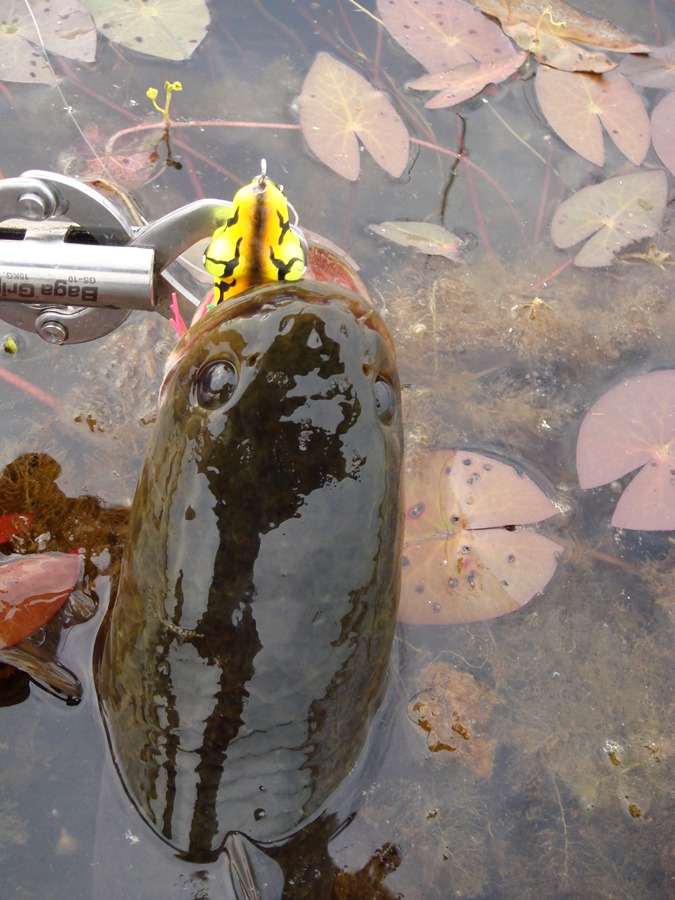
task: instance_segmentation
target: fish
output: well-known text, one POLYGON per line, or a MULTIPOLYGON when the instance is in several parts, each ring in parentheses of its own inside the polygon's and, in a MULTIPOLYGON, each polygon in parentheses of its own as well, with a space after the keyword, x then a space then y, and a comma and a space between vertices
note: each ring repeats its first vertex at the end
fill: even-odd
POLYGON ((332 283, 307 282, 262 285, 215 307, 189 329, 172 354, 162 386, 158 414, 134 498, 117 593, 98 635, 95 666, 99 704, 116 770, 139 815, 180 858, 195 863, 215 862, 233 835, 242 835, 257 846, 279 846, 332 812, 369 751, 369 734, 388 684, 400 585, 402 541, 402 436, 400 388, 392 339, 375 308, 365 299, 332 283))

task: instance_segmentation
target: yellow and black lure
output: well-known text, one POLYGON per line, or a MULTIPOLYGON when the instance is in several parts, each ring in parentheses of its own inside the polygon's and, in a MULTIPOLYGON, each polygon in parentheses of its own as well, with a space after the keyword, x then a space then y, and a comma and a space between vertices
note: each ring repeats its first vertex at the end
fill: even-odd
POLYGON ((297 225, 297 216, 279 187, 266 176, 266 162, 261 160, 261 174, 234 195, 230 218, 214 232, 212 240, 205 252, 203 262, 206 270, 214 276, 215 289, 212 306, 252 286, 279 281, 294 281, 301 278, 306 268, 307 248, 305 239, 297 225), (290 223, 289 206, 295 217, 295 223, 290 223))

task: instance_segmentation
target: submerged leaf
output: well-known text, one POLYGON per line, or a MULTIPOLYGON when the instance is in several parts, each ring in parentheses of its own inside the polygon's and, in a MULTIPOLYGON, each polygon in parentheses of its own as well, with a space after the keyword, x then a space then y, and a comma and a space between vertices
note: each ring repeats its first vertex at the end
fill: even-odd
POLYGON ((78 581, 82 561, 78 554, 49 554, 45 553, 12 560, 0 566, 0 649, 11 647, 35 632, 49 621, 65 603, 78 581))
POLYGON ((515 53, 497 62, 469 62, 455 68, 425 75, 410 83, 409 87, 416 90, 435 90, 441 93, 424 103, 426 108, 441 108, 457 104, 478 94, 489 84, 499 84, 513 74, 525 62, 526 54, 515 53))
POLYGON ((671 91, 662 98, 653 110, 651 124, 652 141, 657 155, 670 171, 675 175, 675 91, 671 91))
POLYGON ((537 72, 535 86, 538 102, 551 127, 572 149, 596 165, 604 166, 605 156, 601 122, 617 146, 636 166, 642 162, 649 147, 649 121, 643 103, 628 80, 620 74, 610 73, 601 76, 564 72, 543 66, 537 72))
POLYGON ((650 171, 614 177, 602 183, 584 188, 563 202, 557 210, 551 224, 551 235, 556 247, 567 248, 593 235, 575 257, 575 263, 580 266, 593 267, 610 265, 618 251, 632 243, 654 235, 659 230, 665 212, 667 197, 667 177, 664 171, 650 171))
POLYGON ((349 180, 357 181, 360 169, 360 156, 359 139, 381 167, 394 177, 399 177, 407 167, 409 154, 409 137, 406 127, 385 94, 377 90, 362 76, 348 66, 326 53, 319 53, 307 75, 298 101, 300 124, 305 138, 311 150, 327 165, 336 172, 349 180))
POLYGON ((391 221, 379 225, 371 224, 370 228, 377 234, 393 242, 406 247, 411 247, 422 253, 430 255, 440 255, 456 262, 461 262, 461 248, 464 242, 458 236, 441 226, 425 222, 391 221))
POLYGON ((648 47, 649 55, 633 55, 625 57, 617 69, 633 83, 645 87, 665 89, 675 88, 675 46, 671 45, 663 47, 648 47))
POLYGON ((513 46, 496 24, 484 16, 472 5, 461 0, 378 0, 377 11, 385 27, 404 49, 430 71, 435 72, 453 68, 474 61, 494 62, 514 55, 513 46))
POLYGON ((618 479, 639 467, 643 467, 624 492, 618 503, 611 521, 615 527, 642 530, 675 530, 675 370, 660 370, 623 380, 608 391, 590 408, 581 425, 577 446, 577 470, 581 489, 589 489, 618 479))
POLYGON ((93 16, 98 30, 112 42, 149 55, 172 60, 184 60, 190 58, 205 36, 210 20, 208 8, 204 0, 85 0, 86 5, 93 16))
POLYGON ((540 30, 537 26, 523 22, 503 27, 505 31, 521 49, 533 55, 541 63, 565 71, 575 71, 601 73, 606 72, 616 67, 616 63, 603 53, 589 50, 561 37, 540 30))
POLYGON ((504 463, 480 454, 463 451, 436 451, 413 460, 406 474, 406 511, 402 583, 399 619, 410 624, 446 624, 484 620, 505 614, 525 604, 548 583, 555 570, 562 547, 550 539, 531 530, 517 526, 541 521, 556 514, 555 506, 531 480, 504 463))

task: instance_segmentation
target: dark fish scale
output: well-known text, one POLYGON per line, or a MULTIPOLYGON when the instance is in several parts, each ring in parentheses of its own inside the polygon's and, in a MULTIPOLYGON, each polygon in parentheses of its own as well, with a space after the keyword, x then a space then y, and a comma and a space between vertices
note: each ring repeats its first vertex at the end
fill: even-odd
POLYGON ((163 400, 133 505, 130 529, 116 602, 101 640, 98 684, 103 713, 120 775, 138 810, 168 842, 191 860, 212 860, 232 830, 262 841, 282 841, 331 803, 331 797, 358 760, 385 686, 398 600, 401 538, 401 428, 398 378, 390 340, 377 314, 358 298, 335 287, 314 285, 260 288, 212 311, 181 343, 163 388, 163 400), (219 358, 233 362, 239 378, 230 397, 208 409, 198 406, 200 372, 219 358), (383 413, 375 396, 376 378, 389 383, 395 407, 383 413))

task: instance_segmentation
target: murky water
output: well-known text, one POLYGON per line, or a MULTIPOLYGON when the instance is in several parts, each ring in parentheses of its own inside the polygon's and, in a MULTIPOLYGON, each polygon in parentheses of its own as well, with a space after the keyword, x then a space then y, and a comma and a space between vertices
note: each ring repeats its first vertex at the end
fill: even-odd
MULTIPOLYGON (((246 182, 256 173, 262 156, 299 211, 302 224, 343 246, 356 260, 395 337, 404 391, 406 441, 409 451, 458 446, 499 455, 526 471, 555 501, 562 513, 538 529, 566 546, 557 573, 547 589, 519 611, 501 619, 469 625, 399 629, 400 656, 387 715, 395 720, 380 770, 363 787, 363 803, 354 821, 331 844, 337 897, 657 897, 672 892, 672 689, 673 541, 670 533, 621 532, 608 523, 625 481, 585 492, 578 488, 574 452, 579 425, 588 406, 621 377, 674 364, 673 258, 658 266, 636 257, 599 271, 562 267, 571 253, 553 248, 546 226, 558 201, 599 174, 556 139, 536 113, 531 80, 512 81, 461 107, 473 169, 451 176, 452 159, 420 147, 402 182, 391 181, 364 152, 361 179, 352 186, 308 154, 297 131, 231 127, 229 120, 296 123, 292 106, 316 51, 331 51, 353 66, 378 54, 376 25, 347 3, 239 3, 214 5, 211 33, 192 61, 180 65, 118 52, 102 41, 93 66, 70 64, 61 89, 10 84, 13 105, 1 96, 4 177, 39 168, 122 178, 149 219, 200 196, 231 197, 237 187, 221 169, 246 182), (367 230, 372 221, 437 218, 448 185, 445 227, 475 238, 461 265, 388 245, 367 230), (162 133, 131 132, 114 141, 106 173, 77 133, 75 120, 98 150, 119 130, 149 119, 146 88, 180 78, 184 90, 172 100, 172 149, 183 169, 148 165, 147 154, 162 133), (187 118, 221 125, 178 126, 187 118)), ((153 866, 170 871, 178 896, 219 896, 213 878, 181 867, 132 814, 126 821, 122 791, 113 785, 98 808, 106 752, 90 673, 93 642, 123 547, 125 517, 152 422, 152 407, 171 333, 167 324, 136 313, 117 334, 92 344, 58 349, 25 334, 18 355, 1 359, 1 366, 49 392, 55 402, 40 401, 0 379, 0 470, 15 472, 49 524, 39 543, 49 549, 87 546, 87 587, 99 601, 98 617, 69 631, 61 658, 84 682, 84 700, 69 708, 5 671, 0 682, 0 724, 0 865, 3 897, 91 897, 96 834, 111 818, 118 830, 105 870, 119 877, 120 896, 153 896, 153 866), (61 533, 45 496, 53 481, 65 495, 58 516, 71 518, 61 533)), ((400 91, 408 125, 419 137, 456 151, 462 124, 451 109, 425 112, 433 137, 415 116, 423 104, 403 88, 420 67, 385 36, 378 68, 385 89, 400 91)), ((675 30, 672 4, 586 3, 587 11, 611 20, 647 43, 654 42, 655 21, 666 43, 675 30)), ((659 249, 675 256, 671 229, 654 238, 659 249)), ((608 149, 608 171, 625 163, 617 151, 608 149)), ((361 72, 373 79, 371 62, 361 72)))

